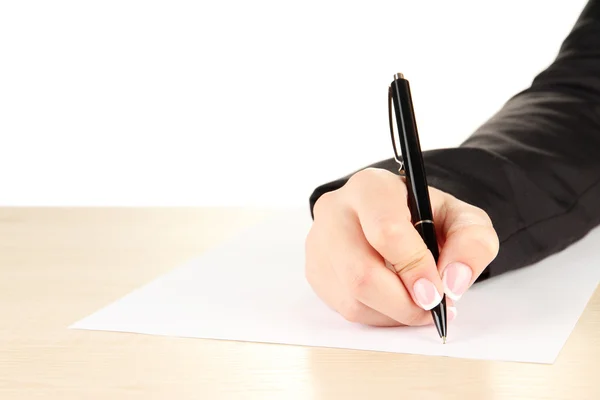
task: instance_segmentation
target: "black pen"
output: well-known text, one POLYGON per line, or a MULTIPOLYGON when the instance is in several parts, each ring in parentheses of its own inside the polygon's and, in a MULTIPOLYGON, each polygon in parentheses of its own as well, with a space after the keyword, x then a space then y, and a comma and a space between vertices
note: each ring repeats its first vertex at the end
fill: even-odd
MULTIPOLYGON (((437 265, 439 254, 432 211, 429 197, 428 186, 413 107, 409 83, 404 77, 402 73, 396 73, 389 88, 388 99, 388 107, 390 128, 396 161, 401 165, 399 173, 405 177, 408 193, 408 203, 411 214, 412 223, 431 252, 437 265), (402 159, 397 150, 392 117, 392 103, 394 108, 398 133, 398 139, 401 147, 402 159)), ((445 295, 442 295, 442 301, 435 307, 431 311, 435 325, 444 344, 447 336, 447 315, 445 295)))

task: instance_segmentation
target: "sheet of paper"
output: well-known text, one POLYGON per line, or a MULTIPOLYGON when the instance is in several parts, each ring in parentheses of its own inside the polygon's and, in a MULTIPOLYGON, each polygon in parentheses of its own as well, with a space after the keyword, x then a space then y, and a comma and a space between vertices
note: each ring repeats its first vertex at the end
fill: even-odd
POLYGON ((348 322, 324 305, 313 293, 304 276, 304 240, 311 222, 306 210, 280 212, 277 216, 247 230, 234 239, 206 253, 74 324, 71 328, 142 333, 146 334, 329 347, 494 360, 553 363, 597 286, 600 275, 600 261, 597 250, 600 239, 600 230, 596 230, 566 250, 535 265, 475 285, 458 303, 458 318, 449 324, 448 344, 442 345, 433 326, 386 328, 367 327, 348 322))

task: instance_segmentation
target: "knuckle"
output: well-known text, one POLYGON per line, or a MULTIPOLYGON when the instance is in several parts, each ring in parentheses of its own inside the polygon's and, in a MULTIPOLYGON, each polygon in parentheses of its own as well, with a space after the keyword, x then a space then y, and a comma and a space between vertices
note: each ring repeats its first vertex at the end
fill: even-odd
POLYGON ((336 196, 335 191, 330 191, 332 192, 327 192, 322 194, 315 203, 313 209, 313 213, 316 220, 323 211, 327 212, 327 210, 331 210, 335 201, 336 196))
POLYGON ((357 298, 361 298, 372 282, 373 273, 373 269, 365 267, 359 269, 357 273, 354 275, 350 283, 350 292, 353 297, 357 298))
POLYGON ((413 253, 404 261, 394 265, 394 268, 398 274, 404 275, 409 274, 413 271, 419 269, 430 261, 431 254, 427 248, 423 247, 424 248, 420 249, 413 253))
POLYGON ((479 220, 481 225, 487 225, 492 226, 492 221, 487 212, 480 208, 475 206, 472 206, 472 211, 474 215, 475 219, 479 220))
POLYGON ((453 233, 454 231, 458 231, 464 228, 474 227, 489 228, 493 229, 493 224, 491 219, 487 213, 482 209, 471 205, 467 205, 467 207, 463 207, 455 209, 459 214, 459 218, 457 218, 453 225, 450 229, 448 233, 453 233))
POLYGON ((455 209, 460 215, 459 221, 459 225, 465 226, 466 225, 471 225, 492 226, 492 221, 487 212, 480 208, 475 206, 461 201, 455 204, 455 209))
POLYGON ((402 243, 402 236, 405 234, 404 229, 404 225, 400 222, 391 220, 387 218, 382 218, 374 222, 370 240, 375 247, 380 248, 384 247, 389 243, 402 243))
POLYGON ((362 313, 362 309, 361 305, 357 300, 350 299, 341 303, 338 311, 343 318, 350 322, 358 323, 361 322, 362 313))
POLYGON ((499 251, 499 247, 500 247, 498 235, 494 229, 490 227, 482 227, 480 234, 474 235, 475 238, 480 244, 490 255, 492 259, 496 257, 499 251))
POLYGON ((349 186, 363 186, 377 180, 381 179, 387 171, 382 170, 374 167, 368 167, 357 172, 352 175, 347 182, 349 186))
POLYGON ((500 248, 500 244, 498 236, 494 228, 488 225, 485 226, 481 225, 471 225, 462 230, 461 235, 464 235, 460 241, 473 247, 477 250, 477 254, 481 254, 485 259, 485 261, 490 262, 497 256, 500 248))
POLYGON ((378 174, 377 168, 369 167, 359 171, 352 175, 351 179, 355 181, 368 180, 372 179, 372 178, 378 174))

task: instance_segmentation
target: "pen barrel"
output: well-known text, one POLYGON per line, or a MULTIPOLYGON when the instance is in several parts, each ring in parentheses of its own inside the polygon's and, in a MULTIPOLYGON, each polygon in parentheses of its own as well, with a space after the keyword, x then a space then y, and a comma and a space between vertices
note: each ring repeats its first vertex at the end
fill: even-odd
POLYGON ((408 197, 408 204, 411 214, 412 221, 437 261, 438 248, 433 221, 433 213, 431 209, 425 168, 421 150, 409 83, 406 79, 399 78, 394 80, 391 86, 391 95, 396 114, 396 122, 398 130, 398 134, 403 160, 403 165, 407 187, 414 195, 408 197))
POLYGON ((433 223, 422 223, 415 226, 415 228, 418 232, 432 254, 437 265, 439 255, 439 251, 436 234, 435 227, 433 223))

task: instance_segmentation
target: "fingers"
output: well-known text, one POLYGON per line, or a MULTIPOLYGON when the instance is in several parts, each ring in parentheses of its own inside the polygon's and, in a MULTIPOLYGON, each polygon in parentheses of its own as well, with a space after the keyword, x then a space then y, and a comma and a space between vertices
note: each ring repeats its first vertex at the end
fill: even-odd
MULTIPOLYGON (((433 256, 412 224, 408 207, 406 187, 399 177, 387 171, 375 169, 367 169, 356 174, 350 179, 345 188, 349 192, 346 198, 357 215, 365 237, 372 248, 391 264, 414 302, 424 310, 430 310, 441 302, 443 290, 443 285, 433 256)), ((372 268, 368 271, 363 271, 369 281, 382 285, 389 280, 385 276, 391 272, 372 268)))
POLYGON ((436 222, 440 224, 442 236, 445 238, 438 262, 445 293, 451 298, 455 300, 459 299, 497 255, 499 248, 499 240, 488 215, 482 210, 457 199, 449 195, 445 195, 445 200, 440 210, 439 218, 436 222))
POLYGON ((349 321, 368 325, 388 327, 401 325, 399 322, 363 304, 359 301, 351 296, 350 292, 344 287, 338 278, 331 264, 327 261, 328 257, 324 253, 321 238, 317 238, 319 229, 311 229, 306 241, 306 266, 305 271, 307 280, 316 294, 322 301, 349 321))
POLYGON ((352 321, 376 325, 392 326, 401 324, 406 325, 423 325, 431 323, 432 318, 430 313, 417 306, 396 274, 387 268, 383 259, 369 244, 364 236, 356 214, 351 209, 341 210, 342 206, 338 203, 329 207, 323 207, 330 212, 319 212, 307 241, 307 276, 313 287, 323 300, 347 319, 352 321))
POLYGON ((384 170, 368 169, 355 174, 341 189, 322 195, 313 208, 315 220, 306 242, 306 273, 309 283, 320 298, 349 321, 378 326, 415 325, 432 324, 432 319, 429 310, 439 304, 443 293, 448 294, 448 320, 454 319, 457 315, 451 299, 458 299, 498 253, 498 240, 488 217, 484 212, 436 189, 429 189, 441 248, 440 259, 437 266, 431 253, 412 224, 408 207, 406 186, 398 176, 384 170))
MULTIPOLYGON (((430 314, 417 306, 412 300, 410 294, 396 274, 384 266, 385 262, 364 240, 361 246, 353 247, 357 252, 356 257, 360 254, 367 255, 361 259, 357 257, 356 262, 349 261, 347 269, 342 271, 342 277, 346 279, 346 284, 350 289, 351 294, 362 303, 389 316, 405 325, 423 325, 431 323, 432 318, 430 314)), ((350 256, 354 255, 353 251, 350 256)))

